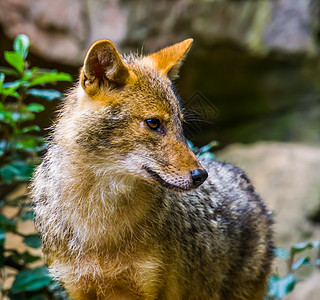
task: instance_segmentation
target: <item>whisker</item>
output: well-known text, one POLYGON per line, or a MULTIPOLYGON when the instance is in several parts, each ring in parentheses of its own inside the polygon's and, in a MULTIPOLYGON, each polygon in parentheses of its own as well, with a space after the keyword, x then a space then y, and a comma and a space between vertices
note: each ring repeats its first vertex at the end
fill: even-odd
POLYGON ((208 124, 212 125, 216 123, 210 121, 198 119, 187 119, 189 120, 185 120, 184 123, 188 124, 192 122, 199 122, 208 124))

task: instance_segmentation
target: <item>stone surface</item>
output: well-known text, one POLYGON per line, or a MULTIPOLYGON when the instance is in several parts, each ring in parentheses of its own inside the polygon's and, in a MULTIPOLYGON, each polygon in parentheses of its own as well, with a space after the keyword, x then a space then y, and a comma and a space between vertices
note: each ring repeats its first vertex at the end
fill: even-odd
POLYGON ((87 27, 86 21, 83 17, 83 8, 81 1, 75 0, 66 1, 60 0, 55 1, 39 0, 6 0, 0 2, 0 17, 1 23, 5 32, 9 37, 14 38, 17 34, 24 33, 28 35, 32 42, 32 51, 52 60, 67 59, 66 63, 73 64, 77 64, 84 48, 89 43, 85 40, 87 27))
POLYGON ((320 271, 318 270, 314 270, 313 274, 307 280, 300 283, 297 286, 293 291, 293 292, 285 297, 284 300, 319 300, 320 290, 320 271))
MULTIPOLYGON (((320 147, 310 146, 300 144, 268 142, 261 142, 252 145, 234 144, 217 153, 217 158, 224 161, 231 162, 244 169, 258 192, 275 215, 275 226, 274 224, 276 246, 283 248, 288 249, 294 244, 307 241, 320 240, 320 147)), ((313 300, 319 300, 320 290, 320 273, 318 269, 314 269, 311 274, 312 269, 304 268, 295 276, 304 280, 296 286, 293 292, 286 296, 285 300, 300 300, 304 299, 313 300)), ((282 275, 286 275, 286 266, 283 261, 276 260, 274 270, 282 275)), ((317 255, 317 251, 315 250, 310 254, 317 255)))
POLYGON ((271 16, 271 20, 270 24, 263 33, 263 42, 271 49, 282 49, 289 52, 293 50, 296 52, 305 52, 314 53, 316 50, 313 38, 310 34, 315 28, 317 15, 315 14, 316 8, 314 5, 315 1, 287 0, 279 0, 274 3, 271 16))
POLYGON ((190 1, 184 0, 149 2, 138 0, 133 1, 105 0, 73 0, 67 1, 59 0, 55 1, 45 0, 1 0, 0 5, 0 21, 6 34, 13 39, 18 34, 23 32, 30 36, 34 43, 32 50, 53 60, 67 59, 70 64, 77 65, 81 63, 84 52, 95 39, 108 38, 114 41, 116 45, 129 46, 139 46, 143 43, 147 51, 152 51, 164 45, 191 36, 200 41, 208 47, 226 42, 231 42, 259 54, 265 54, 274 50, 285 53, 294 54, 300 53, 314 55, 316 51, 317 12, 319 0, 308 0, 230 1, 226 0, 216 1, 190 1))
POLYGON ((320 224, 311 222, 316 212, 320 213, 320 147, 309 146, 300 144, 261 142, 251 145, 246 145, 234 144, 227 147, 222 151, 217 153, 218 159, 234 163, 245 170, 253 182, 256 190, 275 213, 275 234, 277 245, 281 247, 287 247, 292 244, 304 241, 320 239, 320 224))

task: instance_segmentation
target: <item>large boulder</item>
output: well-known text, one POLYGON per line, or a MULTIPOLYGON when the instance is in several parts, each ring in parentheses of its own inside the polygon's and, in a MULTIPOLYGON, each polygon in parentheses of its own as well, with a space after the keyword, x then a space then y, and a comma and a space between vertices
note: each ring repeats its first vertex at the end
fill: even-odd
POLYGON ((320 213, 320 147, 289 143, 265 142, 260 142, 252 145, 234 144, 227 147, 223 150, 217 153, 217 159, 234 163, 245 170, 252 181, 257 191, 262 197, 270 209, 274 211, 275 215, 275 234, 276 244, 281 247, 287 247, 295 243, 310 240, 320 240, 320 225, 319 221, 320 213))
POLYGON ((285 297, 284 300, 319 300, 320 290, 320 270, 316 269, 315 269, 313 273, 308 279, 309 280, 302 281, 293 291, 293 292, 285 297))
MULTIPOLYGON (((245 170, 256 189, 273 212, 275 221, 274 228, 275 243, 277 247, 288 249, 294 244, 307 241, 320 240, 320 147, 289 143, 265 142, 261 142, 252 145, 234 144, 217 153, 217 159, 225 161, 232 162, 245 170)), ((299 300, 303 299, 314 300, 318 300, 320 292, 320 271, 316 269, 304 269, 302 273, 297 275, 307 279, 297 285, 293 292, 284 299, 289 300, 299 300)), ((275 270, 279 270, 282 275, 286 272, 283 262, 276 260, 275 270)))

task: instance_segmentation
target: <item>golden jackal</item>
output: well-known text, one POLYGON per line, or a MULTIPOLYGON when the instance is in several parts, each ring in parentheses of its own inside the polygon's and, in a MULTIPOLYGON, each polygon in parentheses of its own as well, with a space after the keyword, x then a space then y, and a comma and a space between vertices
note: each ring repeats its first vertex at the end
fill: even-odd
POLYGON ((191 38, 148 56, 120 56, 113 44, 107 40, 100 40, 92 45, 86 56, 79 80, 68 96, 53 129, 50 145, 42 163, 35 172, 32 184, 32 191, 37 226, 42 236, 43 248, 47 263, 53 276, 63 284, 72 299, 180 299, 249 300, 263 299, 266 282, 272 258, 271 221, 269 212, 255 192, 243 171, 231 165, 215 161, 199 160, 188 147, 182 131, 183 114, 178 100, 173 90, 171 79, 176 77, 181 64, 192 43, 191 38))

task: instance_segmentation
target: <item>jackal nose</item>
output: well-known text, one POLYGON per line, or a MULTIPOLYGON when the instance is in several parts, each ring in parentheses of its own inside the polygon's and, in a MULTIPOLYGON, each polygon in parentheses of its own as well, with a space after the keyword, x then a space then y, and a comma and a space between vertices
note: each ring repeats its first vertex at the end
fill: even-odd
POLYGON ((193 183, 195 186, 199 186, 200 185, 207 179, 208 175, 207 171, 203 169, 196 169, 191 172, 191 175, 193 183))

